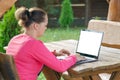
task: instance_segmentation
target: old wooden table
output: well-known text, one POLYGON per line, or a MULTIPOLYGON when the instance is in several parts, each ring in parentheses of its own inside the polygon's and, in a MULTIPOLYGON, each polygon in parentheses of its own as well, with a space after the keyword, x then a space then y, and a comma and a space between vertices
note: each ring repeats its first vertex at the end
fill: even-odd
MULTIPOLYGON (((107 47, 103 47, 102 45, 100 52, 99 60, 96 62, 82 64, 74 66, 67 71, 62 74, 62 75, 65 80, 102 80, 98 74, 103 73, 110 73, 111 75, 109 80, 120 80, 120 49, 111 48, 107 47)), ((59 50, 65 48, 63 49, 68 49, 70 52, 74 54, 76 49, 77 43, 77 41, 75 40, 61 40, 63 41, 59 41, 47 43, 45 45, 51 50, 55 50, 53 49, 59 50)))

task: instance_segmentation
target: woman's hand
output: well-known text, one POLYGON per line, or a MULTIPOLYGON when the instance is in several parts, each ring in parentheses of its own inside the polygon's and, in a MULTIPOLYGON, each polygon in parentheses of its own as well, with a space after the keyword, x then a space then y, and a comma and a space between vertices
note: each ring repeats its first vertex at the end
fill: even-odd
POLYGON ((75 54, 75 55, 77 59, 77 61, 83 60, 87 59, 85 57, 80 55, 81 54, 75 54))
POLYGON ((68 50, 62 49, 58 52, 57 53, 55 49, 53 52, 53 54, 56 56, 68 55, 69 57, 70 53, 68 50))

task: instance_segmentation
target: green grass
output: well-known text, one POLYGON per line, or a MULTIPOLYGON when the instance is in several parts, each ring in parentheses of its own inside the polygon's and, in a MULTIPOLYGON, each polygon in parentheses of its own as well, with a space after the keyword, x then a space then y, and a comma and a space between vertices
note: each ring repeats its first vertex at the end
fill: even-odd
POLYGON ((77 40, 79 36, 79 33, 81 29, 86 28, 84 27, 77 27, 73 28, 66 29, 62 28, 48 28, 44 34, 40 39, 45 42, 48 42, 62 40, 73 39, 77 40))
POLYGON ((46 80, 43 73, 41 73, 38 77, 38 79, 36 80, 46 80))
MULTIPOLYGON (((49 42, 61 40, 73 39, 77 40, 79 37, 80 31, 81 29, 85 29, 85 27, 76 27, 74 28, 65 29, 61 28, 48 28, 44 34, 40 39, 41 40, 45 42, 49 42)), ((44 73, 41 73, 38 78, 37 80, 46 80, 43 74, 44 73)), ((62 78, 61 80, 63 80, 62 78)))

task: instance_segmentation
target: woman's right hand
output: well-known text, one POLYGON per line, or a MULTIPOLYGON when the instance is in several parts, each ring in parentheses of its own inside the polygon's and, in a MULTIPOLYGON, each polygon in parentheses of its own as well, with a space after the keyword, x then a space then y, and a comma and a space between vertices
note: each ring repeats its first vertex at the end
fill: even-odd
POLYGON ((77 61, 83 60, 87 59, 83 56, 81 56, 81 55, 76 53, 75 55, 77 59, 77 61))

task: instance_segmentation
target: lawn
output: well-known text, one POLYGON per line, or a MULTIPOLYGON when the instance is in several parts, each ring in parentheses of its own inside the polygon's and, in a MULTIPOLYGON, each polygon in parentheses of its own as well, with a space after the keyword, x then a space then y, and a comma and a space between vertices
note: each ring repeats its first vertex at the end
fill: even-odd
MULTIPOLYGON (((49 42, 61 40, 72 39, 73 39, 77 40, 79 37, 80 31, 81 29, 85 29, 85 27, 74 27, 76 28, 71 28, 67 29, 63 28, 48 28, 44 34, 40 39, 41 40, 44 42, 49 42)), ((37 80, 47 80, 43 77, 45 76, 41 73, 38 78, 37 80)))
POLYGON ((60 40, 73 39, 77 40, 78 39, 80 30, 86 28, 84 27, 74 27, 76 28, 71 28, 67 29, 63 28, 48 28, 44 34, 40 39, 45 42, 57 41, 60 40))

